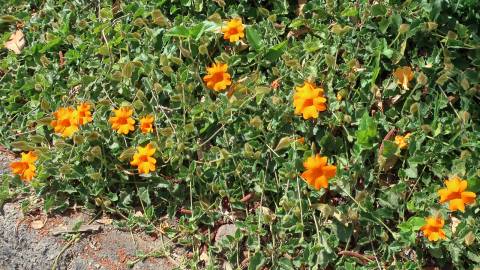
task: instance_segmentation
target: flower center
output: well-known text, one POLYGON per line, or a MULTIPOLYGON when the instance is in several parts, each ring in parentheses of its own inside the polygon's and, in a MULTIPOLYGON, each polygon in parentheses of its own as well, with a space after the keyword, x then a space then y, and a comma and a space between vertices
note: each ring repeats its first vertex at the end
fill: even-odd
POLYGON ((450 200, 457 199, 458 199, 462 197, 461 194, 463 192, 452 192, 449 197, 452 199, 450 200))
POLYGON ((121 117, 119 118, 118 118, 117 122, 119 123, 117 124, 124 125, 128 123, 127 118, 121 117))
POLYGON ((61 121, 61 125, 64 126, 70 126, 71 124, 70 119, 65 119, 61 121))
POLYGON ((313 99, 306 99, 304 102, 304 106, 306 107, 314 105, 313 104, 313 99))
POLYGON ((216 82, 214 83, 219 82, 223 80, 223 72, 217 72, 213 74, 212 77, 212 81, 216 82))
POLYGON ((239 32, 235 26, 234 28, 230 28, 228 32, 230 35, 234 35, 239 33, 239 32))
POLYGON ((138 159, 142 162, 148 162, 148 156, 147 155, 143 155, 138 159))
POLYGON ((29 166, 28 162, 21 162, 20 164, 22 165, 20 166, 21 168, 22 173, 28 169, 29 167, 29 166))

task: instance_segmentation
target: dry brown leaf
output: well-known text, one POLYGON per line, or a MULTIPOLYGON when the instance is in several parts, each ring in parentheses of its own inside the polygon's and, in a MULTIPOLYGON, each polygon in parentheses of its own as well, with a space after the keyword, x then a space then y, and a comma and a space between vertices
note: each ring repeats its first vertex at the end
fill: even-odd
POLYGON ((307 27, 303 27, 295 30, 292 30, 287 33, 287 38, 293 37, 292 36, 297 38, 311 31, 311 29, 307 27))
POLYGON ((96 220, 96 222, 104 225, 108 225, 112 224, 113 220, 109 218, 104 217, 98 220, 96 220))
POLYGON ((43 220, 39 219, 39 220, 32 221, 30 225, 33 229, 38 230, 44 227, 45 223, 43 220))
POLYGON ((452 233, 455 233, 457 229, 458 225, 462 222, 458 219, 459 218, 453 217, 451 219, 451 227, 452 233))
POLYGON ((307 2, 307 0, 298 0, 298 6, 297 15, 303 15, 303 9, 305 5, 307 2))
POLYGON ((82 225, 78 228, 75 228, 75 226, 72 226, 68 227, 64 225, 62 225, 50 230, 51 234, 55 236, 58 235, 66 233, 95 232, 97 232, 101 230, 102 226, 100 225, 82 225))
POLYGON ((208 254, 206 254, 208 253, 204 251, 200 256, 199 260, 200 258, 200 262, 201 261, 208 263, 210 260, 210 258, 208 254))
POLYGON ((25 40, 23 32, 19 30, 16 31, 16 32, 11 35, 9 40, 4 44, 5 48, 6 48, 12 51, 16 54, 20 54, 25 45, 25 40))

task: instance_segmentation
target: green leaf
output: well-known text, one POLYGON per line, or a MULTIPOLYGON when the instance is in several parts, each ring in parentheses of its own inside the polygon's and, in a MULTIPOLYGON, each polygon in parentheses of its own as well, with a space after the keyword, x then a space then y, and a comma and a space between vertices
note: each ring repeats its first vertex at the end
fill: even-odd
POLYGON ((374 140, 377 136, 377 124, 373 118, 369 116, 367 112, 365 112, 360 120, 359 127, 356 133, 357 142, 361 147, 366 148, 371 148, 374 144, 374 140))
POLYGON ((248 270, 259 270, 263 266, 265 262, 265 258, 263 254, 264 253, 258 252, 251 257, 249 265, 248 270))
POLYGON ((44 208, 45 212, 47 212, 48 213, 52 208, 55 204, 55 200, 54 196, 50 195, 47 195, 45 199, 44 200, 44 208))
POLYGON ((478 178, 468 178, 467 181, 468 191, 474 192, 476 193, 480 192, 480 179, 478 178))
POLYGON ((304 45, 304 49, 308 52, 314 52, 318 50, 323 47, 321 41, 317 40, 313 40, 315 41, 305 42, 304 45))
POLYGON ((386 18, 381 18, 383 19, 379 22, 378 23, 379 25, 379 29, 382 34, 386 33, 386 31, 388 28, 390 24, 390 20, 386 18))
POLYGON ((420 217, 411 217, 406 221, 402 223, 400 223, 397 227, 403 232, 409 232, 418 231, 424 224, 425 226, 425 219, 420 217))
POLYGON ((382 4, 377 4, 372 6, 371 11, 373 16, 384 16, 387 12, 387 8, 382 4))
POLYGON ((410 167, 404 170, 406 176, 410 178, 417 178, 418 175, 417 171, 417 167, 415 166, 410 166, 410 167))
POLYGON ((277 263, 280 268, 278 269, 287 270, 291 270, 295 269, 292 264, 291 260, 288 259, 284 257, 281 257, 277 262, 277 263))
POLYGON ((170 29, 169 30, 165 35, 168 36, 178 37, 187 38, 190 36, 190 32, 188 28, 182 25, 178 25, 180 26, 176 26, 170 29))
POLYGON ((201 37, 205 30, 205 25, 202 23, 201 23, 194 26, 189 29, 189 37, 194 38, 192 39, 197 40, 201 37))
POLYGON ((474 253, 470 251, 467 252, 467 257, 471 260, 476 263, 480 263, 480 257, 479 255, 474 253))
POLYGON ((149 191, 148 188, 144 187, 140 187, 138 190, 138 196, 142 202, 143 201, 146 205, 151 205, 151 200, 149 195, 149 191))
POLYGON ((40 51, 40 53, 44 53, 57 46, 61 44, 63 40, 59 37, 56 37, 54 38, 46 44, 43 47, 40 51))
POLYGON ((283 53, 287 47, 288 43, 288 41, 286 40, 276 45, 271 47, 267 52, 265 56, 265 60, 266 59, 273 62, 274 61, 276 61, 283 53))
POLYGON ((344 17, 354 17, 358 15, 358 9, 355 7, 350 7, 342 11, 341 16, 344 17))
POLYGON ((263 42, 258 32, 253 26, 250 26, 246 28, 246 37, 250 45, 254 50, 258 51, 262 49, 264 45, 263 46, 263 42))
POLYGON ((387 158, 389 158, 396 155, 398 148, 397 144, 396 144, 393 142, 388 140, 383 142, 383 148, 382 155, 387 158))

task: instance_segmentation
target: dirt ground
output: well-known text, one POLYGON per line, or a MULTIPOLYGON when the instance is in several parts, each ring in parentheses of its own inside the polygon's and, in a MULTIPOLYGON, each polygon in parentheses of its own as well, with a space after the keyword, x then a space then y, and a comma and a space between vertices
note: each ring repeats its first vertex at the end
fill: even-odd
MULTIPOLYGON (((87 226, 92 217, 87 214, 80 212, 59 216, 46 216, 41 210, 36 214, 23 215, 19 203, 6 203, 0 213, 0 270, 55 269, 82 270, 92 269, 111 270, 136 269, 140 270, 180 268, 186 251, 176 246, 168 238, 161 236, 154 238, 143 233, 134 233, 116 229, 110 224, 110 220, 104 220, 100 223, 94 222, 87 226), (162 255, 158 257, 149 257, 143 260, 138 260, 137 254, 148 254, 152 252, 162 255), (73 228, 82 222, 83 226, 79 228, 86 231, 82 233, 72 233, 73 228), (128 262, 137 261, 132 268, 128 268, 128 262), (71 240, 73 235, 77 235, 77 239, 71 240), (57 259, 56 268, 52 267, 57 259)), ((15 157, 4 149, 0 148, 0 176, 9 172, 8 165, 15 157)))

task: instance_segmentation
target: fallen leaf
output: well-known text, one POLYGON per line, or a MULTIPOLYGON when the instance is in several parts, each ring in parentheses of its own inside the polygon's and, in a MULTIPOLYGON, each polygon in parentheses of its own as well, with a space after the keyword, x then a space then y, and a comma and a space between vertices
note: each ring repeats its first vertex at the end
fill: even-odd
POLYGON ((20 54, 25 45, 25 41, 23 32, 19 30, 18 30, 13 34, 11 35, 9 40, 4 44, 5 48, 6 48, 12 51, 16 54, 20 54))
POLYGON ((199 259, 201 259, 199 260, 207 263, 210 261, 210 257, 208 256, 207 252, 202 252, 202 254, 201 254, 199 259))
POLYGON ((52 230, 51 231, 52 235, 54 235, 54 236, 66 233, 70 233, 89 232, 97 232, 101 230, 101 226, 99 225, 82 225, 78 228, 70 227, 70 228, 64 225, 62 225, 52 230))
POLYGON ((235 233, 237 229, 237 226, 234 224, 225 224, 221 226, 220 226, 217 231, 215 237, 215 242, 217 242, 221 239, 227 236, 233 236, 235 233))
POLYGON ((452 233, 455 233, 458 226, 461 222, 458 218, 452 217, 451 220, 451 227, 452 233))
POLYGON ((298 0, 298 4, 297 15, 303 15, 303 9, 305 5, 307 2, 307 0, 298 0))
POLYGON ((108 225, 112 224, 113 220, 109 218, 104 217, 98 220, 96 220, 96 222, 104 225, 108 225))
POLYGON ((291 143, 295 141, 295 138, 290 136, 285 137, 281 138, 276 147, 274 150, 274 151, 278 151, 289 147, 291 143))
POLYGON ((32 221, 30 225, 33 229, 38 230, 44 227, 45 223, 43 220, 34 220, 36 221, 32 221))
MULTIPOLYGON (((225 261, 223 265, 223 269, 226 270, 233 270, 233 268, 231 264, 229 262, 225 261)), ((246 268, 241 268, 244 269, 246 268)))
POLYGON ((311 31, 311 29, 307 27, 304 27, 296 30, 292 30, 287 33, 287 39, 293 36, 293 37, 297 38, 311 31))

